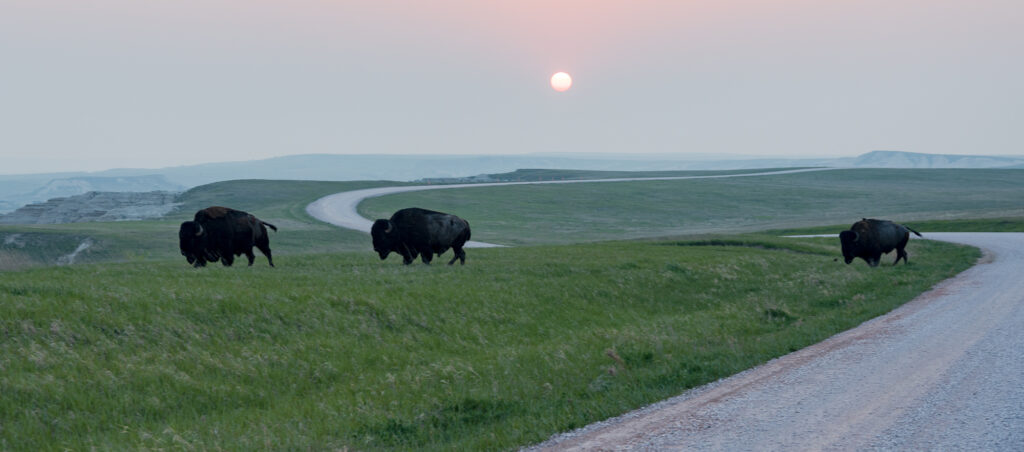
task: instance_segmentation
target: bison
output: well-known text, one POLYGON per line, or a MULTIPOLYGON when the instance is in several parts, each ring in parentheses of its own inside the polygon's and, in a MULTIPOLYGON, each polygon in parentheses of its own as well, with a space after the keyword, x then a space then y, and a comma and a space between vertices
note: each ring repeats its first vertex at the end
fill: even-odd
POLYGON ((921 238, 921 234, 906 226, 886 220, 869 219, 865 218, 853 224, 849 230, 842 231, 839 236, 841 241, 842 251, 846 264, 850 264, 856 257, 862 258, 872 267, 876 267, 879 263, 881 255, 896 249, 897 255, 893 265, 897 264, 902 258, 906 264, 908 255, 905 250, 910 231, 921 238))
POLYGON ((278 227, 265 222, 246 212, 219 206, 214 206, 200 210, 196 213, 193 221, 186 221, 181 224, 179 231, 179 244, 182 255, 195 267, 205 266, 207 262, 221 261, 224 266, 231 266, 236 255, 246 254, 250 266, 254 264, 255 255, 252 250, 255 245, 267 258, 270 266, 274 267, 266 226, 276 231, 278 227))
POLYGON ((371 227, 371 233, 374 249, 383 261, 392 251, 402 255, 404 264, 409 265, 419 254, 424 264, 430 264, 434 254, 442 254, 449 248, 453 248, 454 256, 447 264, 451 265, 458 259, 464 266, 466 255, 462 247, 470 238, 470 228, 468 222, 454 215, 418 208, 406 208, 395 212, 390 219, 377 219, 371 227))

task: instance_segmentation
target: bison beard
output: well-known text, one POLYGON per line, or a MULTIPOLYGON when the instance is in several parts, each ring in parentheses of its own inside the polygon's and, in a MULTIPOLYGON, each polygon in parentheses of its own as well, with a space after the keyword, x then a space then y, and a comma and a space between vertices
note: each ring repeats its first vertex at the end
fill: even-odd
POLYGON ((457 260, 464 265, 466 256, 462 246, 470 239, 470 228, 468 222, 454 215, 418 208, 408 208, 397 211, 390 219, 377 219, 371 228, 371 233, 374 249, 383 261, 392 251, 402 255, 404 264, 411 264, 418 255, 425 264, 430 264, 434 254, 441 255, 449 248, 453 248, 454 256, 447 264, 451 265, 457 260))
POLYGON ((897 254, 894 266, 902 259, 906 264, 908 256, 905 250, 910 231, 921 238, 921 234, 908 227, 887 220, 863 219, 852 225, 849 230, 841 232, 839 236, 841 241, 842 251, 846 264, 850 264, 855 258, 860 257, 872 267, 878 266, 881 255, 896 250, 897 254))
POLYGON ((221 261, 224 266, 232 266, 235 256, 246 254, 250 267, 254 262, 255 256, 252 250, 255 245, 268 259, 269 266, 274 267, 270 248, 267 227, 277 231, 276 226, 262 221, 249 213, 224 207, 215 206, 200 210, 196 213, 193 221, 182 222, 179 231, 179 246, 182 254, 190 264, 196 267, 205 266, 207 262, 221 261))

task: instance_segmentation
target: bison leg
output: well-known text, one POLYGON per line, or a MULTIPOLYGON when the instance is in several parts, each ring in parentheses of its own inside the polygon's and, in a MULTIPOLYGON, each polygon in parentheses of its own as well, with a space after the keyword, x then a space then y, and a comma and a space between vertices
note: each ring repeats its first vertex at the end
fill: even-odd
POLYGON ((220 260, 220 255, 219 253, 215 251, 211 251, 207 250, 208 251, 204 251, 205 259, 206 261, 211 262, 215 262, 219 260, 220 260))
POLYGON ((252 250, 251 249, 247 250, 246 250, 244 254, 245 254, 248 260, 248 266, 252 266, 254 262, 255 258, 255 256, 252 250))
POLYGON ((899 263, 900 259, 904 259, 903 260, 906 265, 908 255, 905 250, 906 249, 901 248, 897 248, 897 255, 896 259, 893 264, 894 266, 899 263))
POLYGON ((424 250, 419 254, 421 254, 421 258, 422 262, 429 265, 433 257, 433 252, 429 250, 424 250))
POLYGON ((221 263, 225 266, 230 266, 232 265, 234 260, 234 256, 229 253, 230 254, 227 254, 221 258, 221 263))
POLYGON ((411 264, 418 254, 416 250, 410 247, 407 244, 403 243, 398 248, 397 252, 403 256, 403 264, 407 265, 411 264))
POLYGON ((465 254, 464 250, 460 247, 453 247, 454 256, 448 263, 448 265, 453 265, 456 259, 460 260, 460 264, 464 266, 465 260, 465 254))
POLYGON ((274 267, 271 250, 270 249, 268 245, 263 245, 259 246, 260 251, 267 257, 270 267, 274 267))
POLYGON ((256 241, 255 245, 267 258, 270 266, 274 267, 271 250, 269 246, 269 240, 265 234, 261 238, 256 241))

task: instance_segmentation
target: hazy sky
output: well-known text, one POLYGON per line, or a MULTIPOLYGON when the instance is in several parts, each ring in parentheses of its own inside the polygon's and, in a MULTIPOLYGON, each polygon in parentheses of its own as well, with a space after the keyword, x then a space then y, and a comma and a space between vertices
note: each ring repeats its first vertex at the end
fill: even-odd
POLYGON ((310 153, 527 153, 531 152, 704 153, 804 156, 851 156, 877 149, 966 154, 1024 154, 1024 0, 578 0, 574 1, 204 0, 0 0, 0 174, 119 167, 154 167, 310 153), (559 70, 573 74, 573 88, 560 94, 548 87, 548 77, 559 70))

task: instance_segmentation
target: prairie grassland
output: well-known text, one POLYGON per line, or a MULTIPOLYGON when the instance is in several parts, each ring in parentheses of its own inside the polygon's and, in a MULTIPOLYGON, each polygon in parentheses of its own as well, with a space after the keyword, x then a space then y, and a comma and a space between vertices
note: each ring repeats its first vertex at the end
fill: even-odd
POLYGON ((192 269, 179 260, 67 266, 0 273, 0 450, 253 449, 463 450, 510 449, 656 401, 812 344, 890 310, 973 263, 979 254, 973 249, 918 239, 909 244, 910 264, 872 269, 859 262, 848 266, 834 260, 839 254, 836 239, 791 239, 748 235, 689 241, 606 242, 578 245, 470 250, 466 266, 402 266, 395 258, 381 263, 371 252, 280 256, 276 270, 265 266, 192 269))

